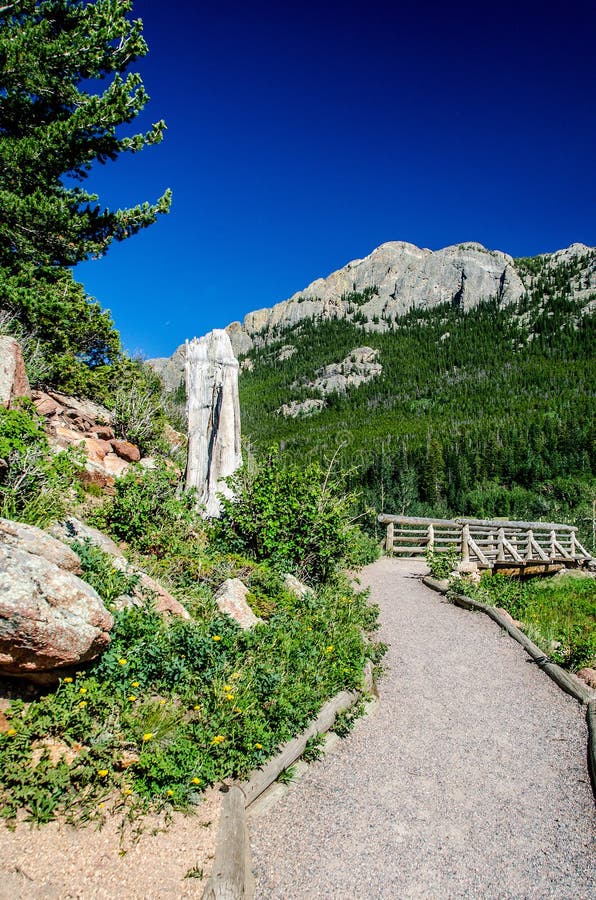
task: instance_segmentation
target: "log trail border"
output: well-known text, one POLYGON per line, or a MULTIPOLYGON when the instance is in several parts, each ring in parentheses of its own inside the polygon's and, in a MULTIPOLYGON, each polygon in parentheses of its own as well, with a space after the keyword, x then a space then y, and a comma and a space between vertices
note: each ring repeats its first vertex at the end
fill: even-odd
POLYGON ((324 704, 317 716, 302 733, 282 746, 281 751, 262 768, 254 770, 246 781, 234 783, 224 787, 224 797, 212 871, 202 895, 202 900, 251 900, 254 896, 254 879, 251 867, 251 857, 246 813, 248 807, 262 795, 277 779, 281 773, 301 757, 310 738, 318 734, 324 734, 331 729, 338 715, 355 705, 363 696, 375 694, 375 685, 371 661, 365 665, 363 690, 340 692, 324 704))
MULTIPOLYGON (((486 614, 523 647, 538 667, 548 675, 560 688, 586 707, 586 720, 588 732, 587 760, 593 793, 596 801, 596 693, 578 678, 550 660, 539 647, 535 644, 497 608, 480 602, 460 593, 451 593, 450 597, 456 605, 467 610, 480 611, 486 614)), ((422 576, 422 582, 429 588, 445 595, 449 589, 446 581, 440 581, 430 576, 422 576)))

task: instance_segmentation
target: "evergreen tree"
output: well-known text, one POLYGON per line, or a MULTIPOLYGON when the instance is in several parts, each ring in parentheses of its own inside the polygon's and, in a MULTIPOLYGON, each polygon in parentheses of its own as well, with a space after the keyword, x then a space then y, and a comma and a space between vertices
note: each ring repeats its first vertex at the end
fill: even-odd
POLYGON ((94 162, 104 163, 124 152, 136 152, 161 140, 166 123, 159 121, 146 133, 119 137, 119 126, 130 124, 149 100, 139 73, 130 73, 122 77, 130 65, 147 52, 140 20, 130 21, 131 0, 37 0, 16 0, 0 8, 0 265, 11 270, 30 263, 36 267, 69 266, 89 257, 103 255, 113 240, 122 240, 154 222, 158 214, 169 211, 169 190, 157 201, 115 211, 102 207, 97 196, 81 187, 94 162), (93 92, 93 83, 101 81, 103 91, 93 92))

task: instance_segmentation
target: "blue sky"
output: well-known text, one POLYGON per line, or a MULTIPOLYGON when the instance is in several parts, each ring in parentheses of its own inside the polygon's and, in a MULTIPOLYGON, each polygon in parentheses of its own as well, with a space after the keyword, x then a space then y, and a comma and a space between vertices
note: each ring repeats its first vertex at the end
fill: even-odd
POLYGON ((136 65, 152 98, 135 129, 164 117, 168 127, 163 144, 94 169, 88 183, 112 209, 156 198, 169 186, 174 192, 172 211, 143 233, 110 249, 104 258, 79 265, 74 274, 113 316, 127 348, 150 357, 168 355, 182 342, 280 300, 388 240, 404 240, 433 249, 471 239, 519 256, 551 251, 577 241, 596 246, 596 70, 593 44, 596 31, 596 8, 592 0, 572 0, 549 11, 545 3, 392 3, 278 2, 172 2, 137 0, 132 15, 142 18, 150 54, 136 65))

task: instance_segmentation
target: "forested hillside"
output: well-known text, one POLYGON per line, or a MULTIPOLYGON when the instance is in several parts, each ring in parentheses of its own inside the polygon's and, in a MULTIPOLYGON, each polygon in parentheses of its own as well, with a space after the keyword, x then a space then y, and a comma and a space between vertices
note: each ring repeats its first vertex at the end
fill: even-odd
POLYGON ((413 310, 394 321, 387 333, 366 332, 353 321, 308 319, 277 333, 265 345, 252 350, 244 363, 240 386, 244 434, 257 449, 278 442, 290 459, 329 458, 338 450, 338 464, 351 470, 350 483, 362 491, 362 507, 408 514, 450 514, 567 519, 575 520, 592 546, 592 507, 594 495, 594 295, 587 290, 595 252, 554 264, 549 257, 516 260, 516 267, 529 290, 517 304, 502 307, 490 298, 468 313, 447 304, 428 311, 413 310), (276 412, 285 402, 321 396, 319 391, 295 383, 311 381, 320 367, 343 359, 363 343, 377 350, 383 373, 360 387, 327 396, 325 409, 314 415, 290 418, 276 412), (297 348, 288 359, 287 347, 297 348))

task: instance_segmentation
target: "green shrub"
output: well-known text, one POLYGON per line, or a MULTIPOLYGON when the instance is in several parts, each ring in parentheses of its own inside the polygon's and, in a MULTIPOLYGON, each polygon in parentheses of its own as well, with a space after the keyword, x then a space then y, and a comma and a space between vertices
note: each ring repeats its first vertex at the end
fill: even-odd
POLYGON ((459 555, 454 545, 449 547, 445 552, 438 553, 432 548, 427 548, 425 555, 426 561, 433 577, 441 580, 447 579, 452 571, 456 570, 459 559, 459 555))
POLYGON ((233 499, 222 498, 223 516, 212 528, 217 545, 236 552, 248 553, 257 560, 268 560, 278 569, 297 573, 316 582, 323 581, 335 571, 348 552, 350 539, 349 512, 353 498, 343 493, 343 486, 340 479, 331 484, 317 464, 302 468, 295 466, 283 467, 278 451, 273 450, 253 474, 243 468, 228 481, 235 495, 233 499))
POLYGON ((17 519, 42 528, 65 513, 71 500, 81 495, 82 489, 77 476, 83 463, 79 452, 72 449, 52 455, 40 419, 25 402, 20 409, 8 410, 0 407, 0 455, 7 465, 0 470, 0 515, 6 518, 17 519))
POLYGON ((154 469, 143 471, 131 470, 116 482, 115 495, 90 517, 97 527, 108 529, 116 538, 126 542, 133 548, 144 554, 151 554, 160 557, 172 554, 177 546, 185 540, 188 532, 202 527, 201 521, 194 510, 194 495, 190 493, 180 493, 178 476, 176 471, 162 463, 154 469))

